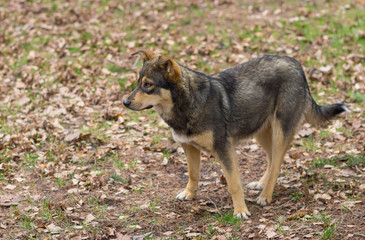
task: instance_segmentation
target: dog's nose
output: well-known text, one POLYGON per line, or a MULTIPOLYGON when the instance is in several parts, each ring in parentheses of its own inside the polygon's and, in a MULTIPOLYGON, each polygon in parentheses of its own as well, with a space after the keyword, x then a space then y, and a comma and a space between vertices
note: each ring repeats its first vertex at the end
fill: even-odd
POLYGON ((127 107, 129 107, 131 105, 131 101, 127 99, 126 98, 123 102, 123 104, 127 107))

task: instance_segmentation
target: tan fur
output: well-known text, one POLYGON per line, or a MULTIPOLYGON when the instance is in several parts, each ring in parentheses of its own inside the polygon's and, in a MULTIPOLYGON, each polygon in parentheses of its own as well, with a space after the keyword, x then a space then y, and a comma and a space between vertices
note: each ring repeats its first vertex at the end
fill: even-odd
POLYGON ((172 102, 171 92, 167 90, 163 89, 161 89, 161 95, 159 104, 156 104, 155 107, 156 110, 160 115, 162 117, 165 119, 169 119, 170 117, 170 113, 173 106, 173 100, 172 102))
MULTIPOLYGON (((245 203, 243 190, 240 177, 237 159, 234 147, 233 148, 233 144, 229 152, 229 156, 228 156, 231 161, 231 168, 229 169, 226 168, 225 164, 222 164, 221 165, 223 169, 224 175, 226 178, 229 193, 231 194, 234 207, 234 214, 240 214, 244 213, 245 214, 250 215, 250 213, 245 203)), ((220 160, 221 164, 223 160, 220 160)))
POLYGON ((188 183, 186 187, 183 192, 187 200, 192 200, 195 196, 198 189, 198 183, 200 179, 200 150, 191 145, 187 144, 182 144, 183 147, 187 158, 188 167, 189 179, 188 183))
POLYGON ((162 69, 166 70, 167 73, 166 76, 169 80, 177 84, 181 82, 181 72, 180 68, 176 62, 171 58, 167 56, 160 56, 158 60, 159 63, 161 68, 162 69))
MULTIPOLYGON (((259 197, 259 201, 261 201, 261 204, 264 205, 272 201, 272 196, 275 185, 280 172, 281 166, 284 161, 284 156, 289 148, 292 140, 293 136, 288 136, 284 137, 282 129, 278 120, 274 118, 271 122, 271 137, 272 141, 271 146, 271 165, 267 167, 270 169, 265 171, 266 175, 265 177, 265 173, 262 179, 264 186, 264 188, 259 197)), ((263 139, 259 137, 262 144, 266 146, 266 149, 270 149, 269 141, 262 141, 263 139)), ((266 136, 269 137, 269 132, 266 132, 266 136)))
POLYGON ((270 124, 266 124, 263 128, 259 130, 259 131, 255 136, 255 138, 259 144, 263 147, 266 153, 267 159, 267 165, 266 170, 264 174, 259 181, 259 183, 264 184, 267 180, 267 178, 269 175, 271 165, 272 157, 272 131, 271 126, 270 124))
POLYGON ((179 135, 174 132, 173 131, 173 136, 176 142, 188 144, 195 146, 196 148, 212 152, 214 152, 213 141, 213 132, 211 131, 207 131, 203 133, 198 135, 192 135, 188 137, 184 135, 179 135))
POLYGON ((194 140, 193 142, 198 145, 204 149, 208 151, 213 151, 213 132, 211 131, 207 131, 199 135, 194 136, 194 140))
POLYGON ((173 104, 170 91, 163 89, 161 89, 161 95, 149 95, 140 91, 136 92, 136 93, 133 99, 131 99, 132 105, 131 103, 131 108, 135 110, 140 110, 150 105, 154 105, 157 112, 161 115, 168 118, 170 112, 173 106, 173 104))

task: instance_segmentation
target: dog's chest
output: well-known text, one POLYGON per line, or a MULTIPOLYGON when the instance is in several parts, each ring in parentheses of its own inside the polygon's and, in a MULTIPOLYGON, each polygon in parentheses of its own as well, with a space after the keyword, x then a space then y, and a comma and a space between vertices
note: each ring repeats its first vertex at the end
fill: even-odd
POLYGON ((189 136, 185 134, 181 134, 177 133, 174 131, 172 131, 172 134, 175 141, 182 144, 187 144, 192 145, 197 148, 202 150, 211 151, 213 150, 213 135, 211 131, 208 131, 200 134, 192 135, 189 136))
POLYGON ((174 131, 172 131, 172 134, 175 141, 179 143, 186 143, 188 144, 192 142, 193 140, 194 142, 194 138, 191 137, 184 134, 179 134, 174 131))

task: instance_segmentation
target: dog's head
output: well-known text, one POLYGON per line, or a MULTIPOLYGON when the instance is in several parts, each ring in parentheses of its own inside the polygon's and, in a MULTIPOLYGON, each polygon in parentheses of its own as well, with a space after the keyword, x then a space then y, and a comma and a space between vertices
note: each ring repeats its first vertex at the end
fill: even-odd
POLYGON ((134 90, 123 102, 126 107, 132 110, 138 111, 155 107, 158 112, 162 113, 172 109, 172 101, 170 89, 181 82, 181 73, 179 65, 171 58, 164 56, 158 56, 150 51, 144 50, 138 50, 131 55, 140 55, 143 61, 143 65, 137 76, 137 86, 134 90))

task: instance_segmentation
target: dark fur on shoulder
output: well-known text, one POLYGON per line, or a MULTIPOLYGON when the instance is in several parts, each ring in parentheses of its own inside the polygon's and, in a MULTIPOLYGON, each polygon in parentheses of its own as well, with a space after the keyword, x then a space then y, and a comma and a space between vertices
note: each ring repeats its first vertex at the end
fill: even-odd
POLYGON ((124 106, 137 111, 153 107, 172 129, 174 139, 182 144, 188 159, 189 181, 187 187, 176 198, 190 200, 196 195, 200 174, 200 151, 205 150, 214 154, 221 164, 228 183, 228 189, 232 196, 236 216, 246 218, 250 214, 245 204, 234 147, 242 139, 254 136, 267 153, 267 168, 263 177, 257 182, 250 183, 247 187, 259 189, 263 189, 257 201, 261 206, 271 202, 273 192, 285 154, 289 148, 294 135, 304 120, 313 124, 323 124, 340 113, 349 109, 343 104, 335 104, 327 106, 320 106, 316 104, 310 93, 306 78, 300 63, 296 60, 288 56, 267 55, 236 66, 227 70, 210 75, 194 71, 177 63, 171 58, 164 56, 158 56, 149 51, 140 50, 133 54, 139 54, 142 58, 144 63, 139 73, 137 87, 124 102, 124 106))

